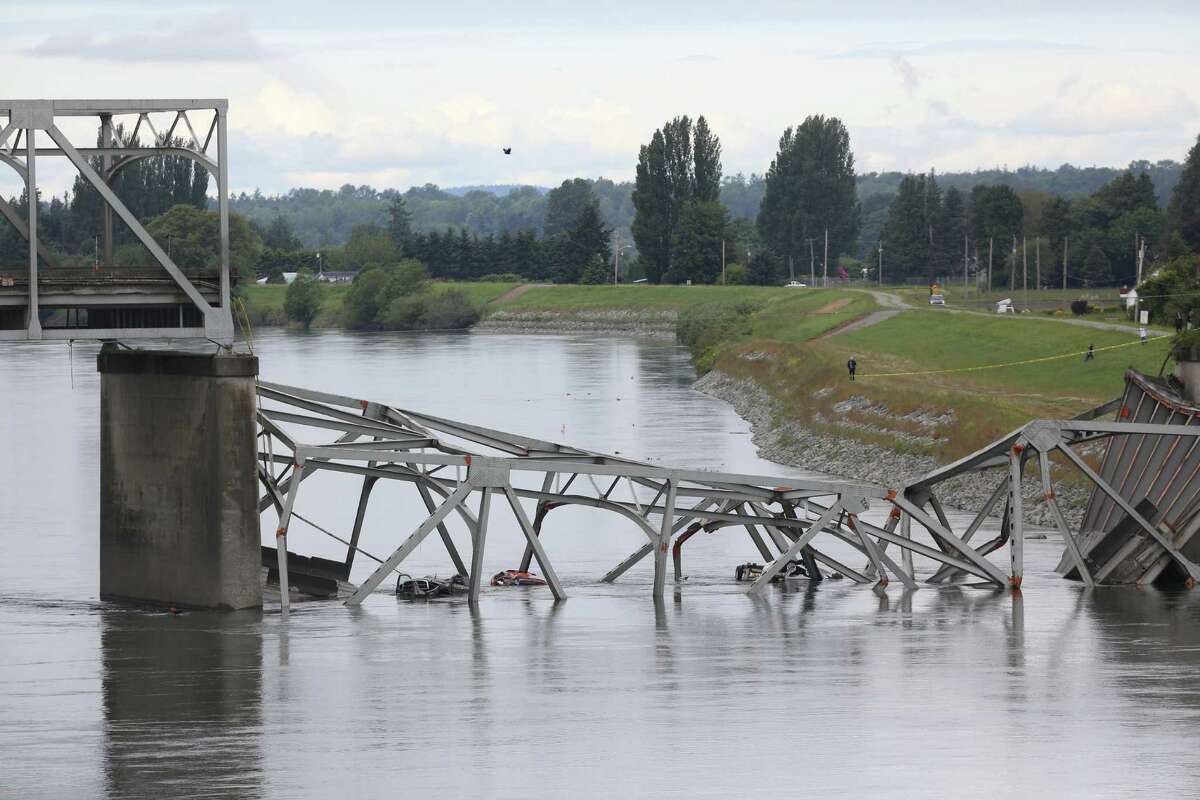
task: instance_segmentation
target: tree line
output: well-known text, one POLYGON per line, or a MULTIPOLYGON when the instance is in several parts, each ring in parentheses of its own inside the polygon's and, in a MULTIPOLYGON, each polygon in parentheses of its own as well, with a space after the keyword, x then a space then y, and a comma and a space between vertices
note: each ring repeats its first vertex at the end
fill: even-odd
MULTIPOLYGON (((1029 168, 999 175, 1012 180, 960 187, 967 178, 996 177, 994 173, 901 175, 892 194, 876 190, 893 184, 894 173, 857 175, 849 132, 838 118, 814 115, 782 133, 775 156, 763 174, 724 176, 721 141, 704 116, 673 118, 654 131, 639 150, 633 184, 575 178, 547 192, 521 186, 502 196, 475 189, 458 195, 427 184, 402 193, 347 186, 335 192, 299 188, 280 198, 243 194, 233 199, 235 238, 235 259, 243 269, 265 275, 300 271, 356 271, 409 258, 421 261, 433 278, 472 279, 501 274, 557 282, 607 282, 619 257, 624 280, 641 277, 653 282, 749 282, 772 284, 807 272, 805 260, 831 275, 844 275, 850 256, 863 256, 869 271, 882 266, 885 281, 911 281, 971 273, 988 275, 996 286, 1015 286, 1019 269, 1031 257, 1044 285, 1061 285, 1063 266, 1071 287, 1131 282, 1140 252, 1152 264, 1187 251, 1186 238, 1171 237, 1178 227, 1162 194, 1164 182, 1174 180, 1171 199, 1185 192, 1191 162, 1138 162, 1124 172, 1064 167, 1054 171, 1029 168), (1103 175, 1110 178, 1087 195, 1076 190, 1103 175), (1075 194, 1058 196, 1037 186, 1055 186, 1075 194), (312 245, 314 236, 329 243, 344 235, 341 244, 312 245)), ((165 236, 173 257, 186 267, 213 263, 207 173, 185 158, 166 156, 132 162, 114 178, 114 188, 131 209, 165 236)), ((65 196, 42 202, 41 233, 53 248, 83 263, 95 257, 102 210, 99 195, 80 178, 65 196)), ((151 263, 130 232, 116 220, 117 260, 122 263, 151 263)), ((19 263, 25 246, 10 225, 0 230, 0 259, 19 263)), ((28 198, 13 198, 22 209, 28 198)))
MULTIPOLYGON (((943 191, 935 173, 905 176, 887 208, 886 220, 874 249, 868 254, 867 265, 882 269, 884 282, 910 282, 971 276, 995 288, 1048 287, 1089 287, 1121 284, 1134 285, 1140 257, 1146 266, 1184 254, 1188 247, 1170 223, 1170 215, 1159 206, 1155 187, 1147 172, 1130 170, 1118 175, 1089 196, 1072 199, 1034 191, 1017 192, 1007 185, 977 185, 966 194, 953 187, 943 191)), ((1176 193, 1185 185, 1179 181, 1176 193)))

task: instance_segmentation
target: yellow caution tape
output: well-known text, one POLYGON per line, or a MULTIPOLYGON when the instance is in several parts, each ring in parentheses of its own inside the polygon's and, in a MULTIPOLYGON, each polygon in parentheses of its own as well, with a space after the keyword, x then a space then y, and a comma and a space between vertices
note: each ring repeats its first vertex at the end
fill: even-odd
MULTIPOLYGON (((1084 350, 1070 353, 997 364, 938 370, 884 373, 858 373, 855 378, 910 376, 944 374, 969 372, 1003 368, 1085 356, 1088 351, 1084 350)), ((1093 349, 1093 354, 1140 344, 1140 338, 1130 342, 1093 349)), ((1147 341, 1155 341, 1170 337, 1164 334, 1159 336, 1149 337, 1147 341)))

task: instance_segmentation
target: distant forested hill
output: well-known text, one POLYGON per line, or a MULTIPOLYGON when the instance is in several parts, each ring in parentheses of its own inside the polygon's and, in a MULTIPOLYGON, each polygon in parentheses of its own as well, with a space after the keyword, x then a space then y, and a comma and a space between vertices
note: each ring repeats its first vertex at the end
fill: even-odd
MULTIPOLYGON (((354 226, 367 224, 386 225, 388 205, 398 193, 395 189, 377 190, 368 186, 353 186, 348 184, 337 190, 293 189, 282 195, 242 194, 232 197, 231 210, 266 228, 277 215, 286 218, 304 246, 310 248, 344 244, 354 226)), ((412 215, 413 229, 419 232, 441 231, 447 228, 462 228, 481 235, 530 230, 541 235, 545 217, 547 188, 530 186, 479 186, 442 189, 432 183, 401 192, 412 215)), ((632 241, 629 229, 633 216, 632 183, 617 184, 604 178, 590 182, 606 225, 620 232, 624 241, 632 241)))
MULTIPOLYGON (((355 225, 387 223, 387 207, 398 190, 347 185, 337 190, 298 188, 281 195, 241 194, 234 197, 230 209, 266 227, 278 214, 286 218, 306 248, 342 245, 355 225)), ((541 234, 545 215, 547 187, 494 185, 442 188, 429 184, 402 192, 418 232, 460 227, 482 235, 529 229, 541 234)), ((1118 168, 1062 166, 1053 170, 1034 167, 937 174, 938 181, 943 190, 953 186, 967 192, 976 184, 1007 184, 1018 192, 1033 191, 1072 197, 1088 196, 1124 171, 1118 168)), ((856 182, 864 216, 860 236, 864 251, 877 240, 891 199, 905 173, 897 172, 861 174, 856 182)), ((623 242, 631 242, 630 226, 633 218, 632 183, 598 179, 591 183, 606 225, 620 233, 623 242)), ((727 176, 722 183, 721 199, 733 219, 754 219, 762 198, 764 185, 761 174, 727 176)), ((1164 206, 1183 168, 1176 162, 1168 160, 1156 162, 1136 161, 1128 165, 1135 171, 1146 171, 1153 182, 1160 206, 1164 206)))

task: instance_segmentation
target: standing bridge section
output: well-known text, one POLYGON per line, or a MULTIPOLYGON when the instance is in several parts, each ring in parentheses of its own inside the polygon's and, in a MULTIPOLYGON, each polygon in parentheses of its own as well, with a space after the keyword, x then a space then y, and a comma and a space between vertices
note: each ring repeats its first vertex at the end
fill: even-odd
POLYGON ((85 339, 207 338, 231 346, 234 335, 231 304, 226 99, 127 100, 0 100, 0 160, 20 177, 29 198, 38 197, 38 164, 48 158, 66 159, 103 200, 103 221, 98 254, 94 267, 65 268, 39 238, 37 202, 29 202, 25 214, 0 197, 0 212, 28 244, 27 265, 0 265, 0 340, 85 339), (209 172, 216 186, 219 235, 217 264, 183 270, 113 191, 112 183, 122 170, 141 159, 171 155, 192 160, 209 172), (114 215, 127 227, 153 258, 154 264, 118 264, 113 261, 114 215), (78 118, 96 118, 97 135, 86 143, 72 140, 59 125, 78 118), (140 144, 144 132, 151 144, 140 144))

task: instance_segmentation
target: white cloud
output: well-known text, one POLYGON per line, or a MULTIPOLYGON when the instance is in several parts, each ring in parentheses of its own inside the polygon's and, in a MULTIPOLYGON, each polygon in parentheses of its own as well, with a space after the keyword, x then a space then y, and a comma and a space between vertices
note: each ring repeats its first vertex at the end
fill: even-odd
POLYGON ((177 18, 151 30, 106 36, 89 31, 71 32, 49 36, 24 51, 29 55, 52 58, 122 62, 222 62, 255 60, 263 56, 263 48, 242 15, 219 14, 188 18, 184 23, 177 18))
POLYGON ((893 55, 890 59, 889 63, 893 71, 900 80, 905 90, 910 97, 913 96, 920 85, 920 79, 917 71, 910 61, 899 55, 893 55))

